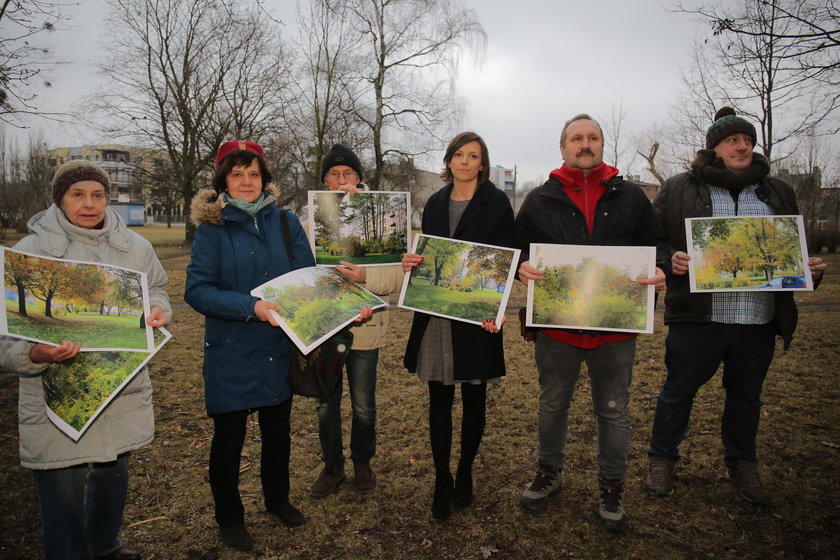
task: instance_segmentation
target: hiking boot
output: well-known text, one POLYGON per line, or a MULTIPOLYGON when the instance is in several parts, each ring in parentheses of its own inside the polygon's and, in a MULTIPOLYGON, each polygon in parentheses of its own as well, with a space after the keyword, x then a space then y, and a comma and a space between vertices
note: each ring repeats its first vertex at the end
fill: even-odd
POLYGON ((627 519, 624 510, 623 503, 624 479, 614 480, 609 480, 599 477, 599 487, 600 491, 599 508, 599 517, 602 524, 606 529, 614 531, 620 531, 625 525, 627 519))
POLYGON ((345 479, 345 473, 343 467, 335 469, 325 468, 321 472, 318 478, 312 486, 310 490, 310 495, 317 498, 323 498, 334 492, 337 488, 345 479))
POLYGON ((649 471, 646 483, 646 488, 654 495, 660 497, 668 496, 673 493, 676 482, 676 461, 668 457, 654 455, 649 457, 649 471))
POLYGON ((519 500, 521 506, 527 511, 536 513, 540 513, 546 510, 548 505, 548 498, 560 491, 562 482, 561 471, 553 468, 546 465, 540 464, 536 474, 534 480, 526 486, 519 500))
POLYGON ((295 507, 288 502, 279 507, 267 511, 271 514, 277 516, 286 527, 292 528, 304 525, 309 520, 295 507))
POLYGON ((219 534, 225 545, 232 549, 240 551, 250 551, 253 547, 253 540, 243 524, 230 526, 219 526, 219 534))
POLYGON ((357 492, 364 494, 372 492, 376 486, 376 477, 368 462, 354 462, 354 476, 353 485, 357 492))
POLYGON ((739 493, 744 499, 753 504, 764 505, 770 503, 770 496, 764 487, 760 479, 758 469, 757 462, 748 460, 739 460, 734 467, 728 467, 729 477, 734 482, 739 493))

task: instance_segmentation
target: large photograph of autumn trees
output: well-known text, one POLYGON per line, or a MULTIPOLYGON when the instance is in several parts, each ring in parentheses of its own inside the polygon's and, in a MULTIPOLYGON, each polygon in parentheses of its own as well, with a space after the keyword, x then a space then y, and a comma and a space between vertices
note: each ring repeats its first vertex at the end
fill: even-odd
POLYGON ((577 245, 530 244, 531 263, 543 273, 543 280, 529 282, 528 287, 526 322, 530 326, 555 327, 594 330, 647 333, 653 333, 654 286, 639 285, 638 281, 654 276, 655 266, 655 247, 616 247, 577 245))
POLYGON ((308 354, 331 336, 352 322, 364 307, 380 308, 386 306, 385 302, 331 268, 308 267, 290 272, 274 279, 252 290, 251 295, 275 303, 281 311, 272 313, 286 333, 303 354, 308 354))
POLYGON ((375 192, 362 192, 350 195, 340 191, 310 191, 308 195, 309 221, 308 234, 317 265, 336 265, 342 260, 359 265, 377 265, 398 263, 403 253, 407 252, 410 209, 410 195, 406 192, 379 191, 375 192))
POLYGON ((76 357, 49 367, 41 374, 48 417, 58 428, 75 441, 79 440, 91 424, 108 405, 162 347, 172 336, 166 329, 153 329, 155 349, 151 352, 116 351, 79 353, 76 357))
POLYGON ((419 233, 415 239, 414 253, 424 256, 424 262, 412 270, 405 278, 398 305, 405 308, 447 318, 481 325, 484 320, 491 319, 499 325, 503 317, 519 256, 519 250, 438 237, 419 233))
POLYGON ((148 295, 146 278, 143 273, 113 266, 32 255, 4 248, 1 263, 4 281, 4 305, 0 320, 0 333, 29 340, 58 345, 64 339, 82 343, 82 351, 109 350, 127 350, 149 352, 153 347, 152 329, 144 323, 148 309, 148 295))
POLYGON ((694 218, 685 220, 689 256, 689 276, 692 292, 737 291, 768 291, 813 290, 813 282, 807 266, 807 253, 802 216, 752 216, 748 217, 694 218))

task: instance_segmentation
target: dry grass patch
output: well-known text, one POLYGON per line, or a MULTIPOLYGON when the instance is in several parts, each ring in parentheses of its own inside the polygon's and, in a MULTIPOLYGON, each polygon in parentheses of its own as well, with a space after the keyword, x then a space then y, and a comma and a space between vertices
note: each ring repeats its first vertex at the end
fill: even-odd
MULTIPOLYGON (((640 336, 633 382, 631 460, 627 491, 628 528, 620 534, 607 534, 596 521, 596 425, 592 415, 588 381, 583 374, 572 408, 564 488, 543 516, 529 516, 518 508, 518 495, 535 470, 537 381, 532 348, 520 339, 515 311, 525 300, 521 285, 511 296, 505 340, 508 375, 500 385, 490 387, 486 437, 475 465, 476 503, 444 523, 433 522, 430 512, 433 472, 428 440, 426 386, 401 367, 411 312, 394 310, 390 344, 382 351, 378 382, 379 429, 377 455, 372 463, 381 484, 370 496, 356 495, 348 481, 336 495, 317 501, 306 492, 320 470, 317 420, 312 399, 297 398, 293 408, 292 499, 311 520, 306 526, 289 531, 263 512, 259 475, 259 446, 257 425, 252 422, 244 455, 241 486, 256 547, 252 553, 236 553, 223 548, 217 540, 209 487, 205 481, 211 424, 204 412, 201 374, 203 319, 182 302, 187 250, 167 241, 158 252, 170 276, 170 293, 174 307, 173 340, 150 364, 156 395, 157 437, 153 444, 133 454, 131 487, 122 536, 126 543, 143 551, 145 559, 277 558, 464 559, 600 558, 759 559, 776 558, 827 559, 840 557, 840 496, 836 468, 840 453, 837 366, 840 361, 840 288, 837 283, 840 257, 828 254, 831 269, 823 287, 814 293, 800 293, 800 326, 790 352, 779 350, 766 383, 759 445, 764 480, 774 495, 774 504, 763 509, 740 500, 725 477, 719 431, 722 396, 719 376, 700 391, 684 446, 679 488, 670 498, 655 499, 644 491, 647 442, 656 398, 664 378, 663 347, 666 331, 659 311, 655 334, 640 336)), ((0 500, 0 558, 40 558, 40 529, 31 476, 18 463, 16 424, 17 378, 7 373, 0 376, 0 477, 4 491, 0 500)), ((349 397, 344 397, 345 435, 349 429, 349 397)), ((453 471, 458 457, 457 435, 453 447, 453 471)), ((456 427, 461 416, 456 402, 456 427)))

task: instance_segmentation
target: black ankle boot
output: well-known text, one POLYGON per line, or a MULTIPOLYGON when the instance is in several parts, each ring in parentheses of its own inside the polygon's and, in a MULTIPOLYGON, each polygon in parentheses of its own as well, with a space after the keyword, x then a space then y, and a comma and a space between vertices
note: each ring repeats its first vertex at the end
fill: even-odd
POLYGON ((471 505, 473 498, 473 485, 471 468, 463 468, 459 465, 455 480, 453 504, 456 509, 460 509, 465 508, 471 505))
POLYGON ((443 478, 436 477, 435 488, 432 508, 433 517, 440 521, 447 520, 451 513, 453 502, 453 481, 451 475, 443 478))

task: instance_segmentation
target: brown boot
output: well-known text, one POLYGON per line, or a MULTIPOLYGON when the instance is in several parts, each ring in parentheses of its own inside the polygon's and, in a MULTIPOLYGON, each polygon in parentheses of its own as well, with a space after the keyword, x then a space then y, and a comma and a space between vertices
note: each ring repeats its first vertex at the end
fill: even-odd
POLYGON ((368 462, 354 462, 354 476, 353 485, 357 492, 364 494, 372 492, 376 486, 376 477, 368 462))
POLYGON ((310 495, 317 498, 322 498, 327 496, 336 491, 337 487, 345 480, 345 473, 343 467, 338 469, 331 469, 325 467, 322 471, 318 478, 312 486, 310 490, 310 495))

